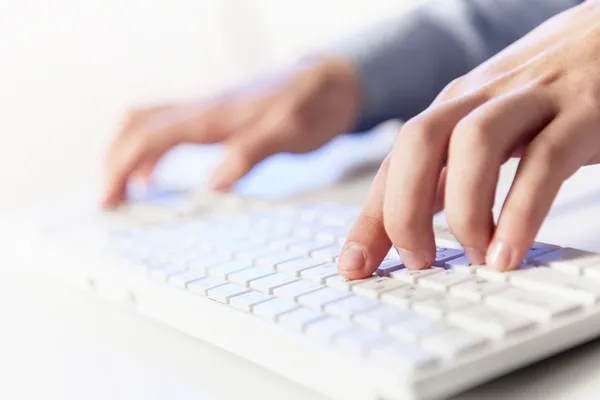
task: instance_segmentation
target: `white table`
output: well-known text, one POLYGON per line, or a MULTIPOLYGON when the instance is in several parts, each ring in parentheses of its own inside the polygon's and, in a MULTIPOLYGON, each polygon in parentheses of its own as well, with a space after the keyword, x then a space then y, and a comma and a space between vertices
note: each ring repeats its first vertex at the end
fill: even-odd
MULTIPOLYGON (((172 399, 238 399, 253 398, 276 399, 321 399, 318 395, 223 351, 192 339, 157 323, 62 286, 4 266, 0 283, 0 317, 2 321, 0 332, 0 375, 3 379, 0 388, 0 398, 20 399, 172 399)), ((600 388, 600 340, 598 340, 460 395, 458 399, 501 398, 542 398, 546 399, 593 398, 600 388)), ((568 182, 539 238, 560 244, 600 250, 600 196, 594 184, 599 168, 590 168, 581 172, 568 182)), ((321 192, 320 198, 353 198, 359 202, 364 196, 368 179, 362 179, 321 192)), ((499 198, 503 195, 511 176, 503 173, 499 198)), ((509 173, 513 166, 509 165, 506 169, 509 173)))

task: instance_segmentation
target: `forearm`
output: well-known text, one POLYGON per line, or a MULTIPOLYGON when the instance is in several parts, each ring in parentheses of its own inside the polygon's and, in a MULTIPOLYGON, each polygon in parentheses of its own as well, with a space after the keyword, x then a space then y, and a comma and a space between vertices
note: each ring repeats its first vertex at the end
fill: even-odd
POLYGON ((362 111, 355 130, 365 130, 391 118, 409 119, 424 110, 441 90, 451 81, 467 72, 523 36, 548 18, 582 2, 581 0, 439 0, 428 2, 410 12, 365 31, 333 49, 332 53, 350 60, 360 77, 362 89, 362 111))

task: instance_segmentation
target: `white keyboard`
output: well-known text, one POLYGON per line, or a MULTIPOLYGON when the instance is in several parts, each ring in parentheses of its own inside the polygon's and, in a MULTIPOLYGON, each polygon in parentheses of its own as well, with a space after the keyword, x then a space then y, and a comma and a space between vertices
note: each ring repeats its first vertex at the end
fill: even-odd
POLYGON ((600 335, 600 255, 537 242, 529 253, 527 260, 517 272, 499 273, 484 266, 470 267, 456 241, 442 228, 437 229, 438 251, 434 268, 409 272, 392 250, 371 279, 347 282, 336 272, 336 261, 347 232, 360 210, 355 207, 337 204, 304 203, 268 206, 237 202, 233 208, 218 200, 216 204, 174 212, 164 210, 131 208, 105 216, 58 218, 58 223, 48 225, 26 240, 15 235, 13 249, 23 264, 33 264, 67 282, 134 308, 139 312, 252 361, 301 384, 336 399, 430 399, 446 397, 600 335), (238 209, 234 213, 218 212, 214 209, 238 209))

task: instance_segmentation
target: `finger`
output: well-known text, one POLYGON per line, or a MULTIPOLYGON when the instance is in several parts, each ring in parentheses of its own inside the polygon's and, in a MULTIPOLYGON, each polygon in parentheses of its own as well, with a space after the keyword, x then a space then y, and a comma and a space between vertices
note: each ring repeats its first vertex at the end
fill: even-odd
POLYGON ((447 177, 447 169, 445 166, 441 171, 437 186, 434 204, 433 209, 433 214, 440 212, 444 209, 445 197, 445 189, 447 177))
POLYGON ((578 114, 557 118, 550 124, 530 144, 519 166, 508 196, 504 204, 486 259, 488 264, 500 270, 510 270, 515 268, 521 263, 530 247, 563 182, 581 166, 586 164, 597 150, 596 141, 598 121, 598 115, 578 113, 578 114))
POLYGON ((376 270, 391 248, 391 242, 386 233, 383 221, 383 202, 389 164, 389 155, 382 164, 373 181, 368 198, 359 217, 350 231, 340 256, 338 264, 338 272, 347 279, 361 279, 369 276, 376 270))
POLYGON ((406 266, 415 270, 430 266, 434 259, 435 247, 432 219, 437 187, 441 171, 446 161, 448 143, 452 130, 458 121, 486 99, 482 94, 455 99, 441 104, 428 110, 404 125, 393 149, 386 186, 384 205, 384 221, 387 234, 397 248, 406 266))
POLYGON ((493 233, 493 217, 492 210, 495 198, 497 181, 501 166, 520 143, 527 142, 545 126, 555 115, 554 105, 546 94, 538 91, 526 91, 499 97, 489 101, 472 112, 458 123, 450 140, 447 183, 446 188, 446 217, 452 232, 465 249, 469 261, 474 264, 482 264, 493 233))
POLYGON ((293 150, 293 139, 298 136, 299 128, 293 122, 289 121, 274 125, 267 125, 259 123, 244 132, 237 133, 227 144, 227 150, 224 159, 213 173, 209 181, 209 186, 215 190, 228 190, 240 179, 248 173, 255 165, 274 154, 293 150))

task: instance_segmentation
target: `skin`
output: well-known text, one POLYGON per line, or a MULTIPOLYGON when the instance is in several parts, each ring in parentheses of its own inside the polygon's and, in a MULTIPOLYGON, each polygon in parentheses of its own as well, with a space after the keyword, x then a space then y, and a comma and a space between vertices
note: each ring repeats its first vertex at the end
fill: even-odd
POLYGON ((600 2, 594 1, 585 3, 553 18, 504 51, 448 86, 426 110, 403 126, 391 154, 381 167, 361 215, 348 237, 338 267, 341 273, 349 279, 363 278, 375 271, 392 244, 397 248, 406 266, 413 269, 428 268, 434 259, 435 251, 432 217, 442 174, 445 178, 445 210, 451 231, 465 248, 471 264, 489 264, 500 270, 512 270, 520 264, 531 245, 563 182, 582 166, 600 162, 600 2), (517 173, 496 225, 491 213, 500 166, 512 156, 522 156, 517 173))
MULTIPOLYGON (((435 256, 432 215, 444 207, 451 231, 465 248, 472 264, 486 263, 502 270, 514 269, 522 261, 563 182, 582 166, 600 162, 600 1, 588 1, 551 19, 499 54, 449 85, 424 112, 406 123, 399 134, 393 150, 383 163, 372 185, 368 201, 348 237, 338 265, 339 272, 349 279, 363 278, 375 271, 393 244, 398 249, 407 267, 418 270, 430 266, 435 256), (491 214, 499 169, 512 156, 523 157, 496 226, 491 214)), ((108 209, 123 201, 128 180, 149 177, 157 161, 170 149, 180 143, 224 143, 228 150, 225 159, 212 176, 211 186, 225 191, 260 161, 277 152, 301 153, 316 149, 340 133, 351 131, 361 106, 360 78, 343 59, 314 59, 262 85, 237 89, 213 99, 145 108, 130 113, 108 154, 107 169, 108 182, 103 204, 108 209)))

